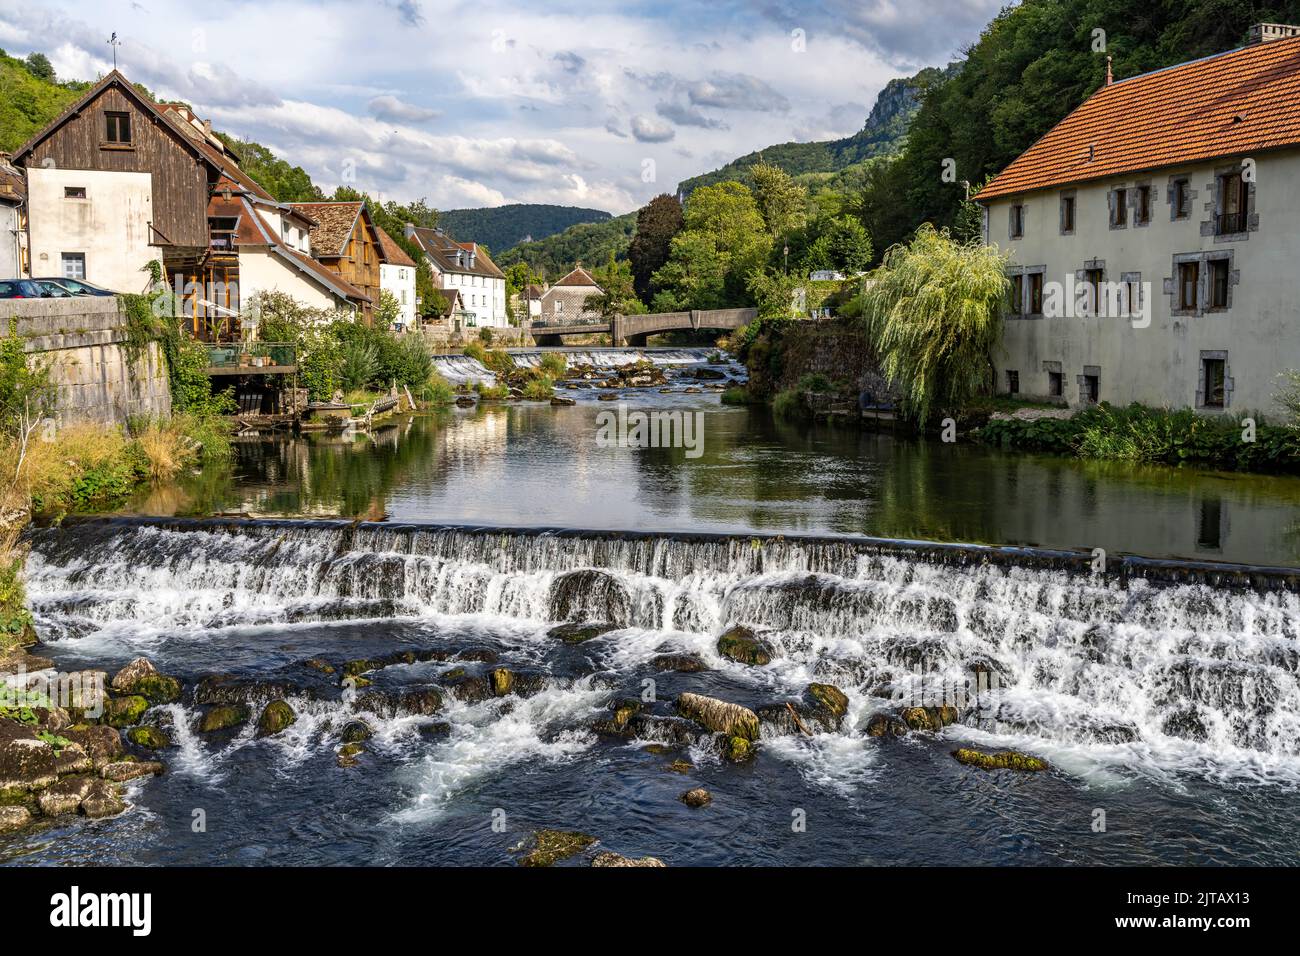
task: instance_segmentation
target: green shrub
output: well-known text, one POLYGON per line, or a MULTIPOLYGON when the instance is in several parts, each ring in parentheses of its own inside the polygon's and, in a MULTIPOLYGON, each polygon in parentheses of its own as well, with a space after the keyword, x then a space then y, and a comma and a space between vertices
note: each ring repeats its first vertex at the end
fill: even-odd
POLYGON ((835 386, 827 376, 821 373, 809 373, 801 377, 798 383, 798 387, 801 391, 822 393, 833 391, 835 386))
POLYGON ((528 381, 522 389, 524 398, 534 401, 549 401, 554 395, 554 380, 544 374, 528 381))
POLYGON ((342 343, 340 351, 339 382, 346 391, 360 390, 373 382, 379 374, 380 367, 379 354, 373 343, 360 339, 356 339, 342 343))
POLYGON ((480 341, 486 345, 491 345, 494 339, 493 331, 489 328, 485 327, 479 330, 478 336, 480 341))
POLYGON ((748 390, 742 386, 732 386, 723 391, 720 396, 721 403, 728 405, 744 405, 751 404, 751 399, 748 390))
POLYGON ((434 406, 452 404, 455 400, 456 396, 453 385, 435 371, 430 376, 426 383, 417 390, 413 389, 413 396, 418 400, 434 406))
POLYGON ((795 388, 779 392, 774 398, 772 404, 773 412, 777 417, 790 419, 808 417, 807 409, 803 402, 801 392, 795 388))
POLYGON ((505 385, 500 383, 490 386, 478 381, 475 385, 475 389, 482 399, 495 400, 505 400, 509 395, 509 388, 505 385))
POLYGON ((478 361, 486 366, 488 355, 486 348, 480 342, 471 342, 464 347, 463 352, 464 355, 478 361))
POLYGON ((540 361, 539 366, 543 373, 554 379, 560 379, 566 374, 568 365, 567 361, 561 353, 550 352, 543 355, 540 361))

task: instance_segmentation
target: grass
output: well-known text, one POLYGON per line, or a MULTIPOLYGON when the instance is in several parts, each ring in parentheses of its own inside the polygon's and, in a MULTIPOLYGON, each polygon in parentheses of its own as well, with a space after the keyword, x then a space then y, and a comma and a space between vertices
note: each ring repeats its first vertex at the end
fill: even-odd
POLYGON ((740 386, 732 386, 723 391, 720 396, 721 403, 728 405, 747 405, 753 403, 747 388, 740 386))
POLYGON ((549 401, 554 395, 554 380, 548 376, 542 375, 527 382, 523 389, 523 395, 525 399, 533 401, 549 401))
POLYGON ((779 392, 773 399, 772 406, 774 415, 779 418, 791 419, 807 417, 807 411, 802 400, 802 393, 797 389, 789 389, 779 392))
POLYGON ((560 353, 546 353, 540 361, 539 367, 543 373, 554 379, 561 379, 567 371, 567 360, 560 353))

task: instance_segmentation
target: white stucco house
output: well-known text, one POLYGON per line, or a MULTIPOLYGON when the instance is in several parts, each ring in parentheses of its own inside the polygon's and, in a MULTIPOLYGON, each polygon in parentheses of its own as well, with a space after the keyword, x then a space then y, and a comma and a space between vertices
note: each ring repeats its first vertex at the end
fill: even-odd
POLYGON ((418 243, 432 270, 435 282, 443 291, 458 293, 467 326, 479 328, 502 328, 510 326, 506 305, 505 276, 483 249, 473 242, 461 243, 454 240, 441 229, 420 228, 407 223, 404 234, 418 243))
POLYGON ((383 255, 380 266, 380 281, 381 291, 391 293, 400 306, 400 317, 398 321, 405 329, 415 325, 419 314, 416 297, 416 264, 410 257, 382 228, 376 227, 383 255))
POLYGON ((979 191, 975 198, 984 206, 985 240, 1009 252, 1013 299, 996 359, 999 392, 1080 405, 1101 401, 1224 412, 1275 411, 1279 373, 1300 367, 1300 315, 1296 306, 1300 257, 1300 27, 1261 25, 1243 48, 1105 85, 979 191))

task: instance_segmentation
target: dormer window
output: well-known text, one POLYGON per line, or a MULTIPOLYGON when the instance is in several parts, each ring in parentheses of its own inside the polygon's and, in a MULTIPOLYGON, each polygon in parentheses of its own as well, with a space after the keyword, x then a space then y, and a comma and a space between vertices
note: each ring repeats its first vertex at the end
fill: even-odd
POLYGON ((112 145, 130 145, 132 141, 131 118, 128 112, 105 111, 105 143, 112 145))

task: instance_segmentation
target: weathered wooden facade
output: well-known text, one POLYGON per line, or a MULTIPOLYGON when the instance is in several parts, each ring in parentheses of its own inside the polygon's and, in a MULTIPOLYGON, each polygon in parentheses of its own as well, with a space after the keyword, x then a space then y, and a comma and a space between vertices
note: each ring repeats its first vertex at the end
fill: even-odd
POLYGON ((365 203, 360 201, 344 202, 316 202, 291 204, 292 209, 310 217, 315 223, 310 232, 312 254, 316 259, 350 285, 362 291, 370 301, 362 304, 361 314, 368 325, 373 323, 373 309, 378 303, 381 290, 381 266, 385 258, 378 230, 365 203))
POLYGON ((152 175, 152 244, 197 255, 208 247, 207 201, 211 184, 218 173, 161 111, 115 70, 52 124, 15 154, 14 162, 29 169, 40 168, 146 173, 152 175))

